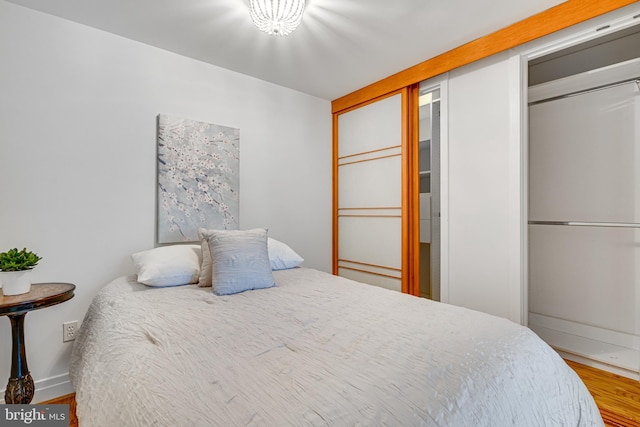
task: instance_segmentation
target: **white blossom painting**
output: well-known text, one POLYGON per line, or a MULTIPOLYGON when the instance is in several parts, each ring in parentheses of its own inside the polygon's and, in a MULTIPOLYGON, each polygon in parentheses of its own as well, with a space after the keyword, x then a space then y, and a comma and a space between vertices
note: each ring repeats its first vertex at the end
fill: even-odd
POLYGON ((158 243, 168 243, 198 241, 197 228, 219 229, 237 229, 239 216, 239 129, 159 114, 158 119, 158 168, 157 221, 158 243))

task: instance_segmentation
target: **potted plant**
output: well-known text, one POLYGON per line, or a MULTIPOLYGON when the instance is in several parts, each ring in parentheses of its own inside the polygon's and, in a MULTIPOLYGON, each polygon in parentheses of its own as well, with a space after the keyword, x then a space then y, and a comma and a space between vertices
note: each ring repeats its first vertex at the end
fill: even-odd
POLYGON ((25 248, 19 251, 16 247, 5 252, 0 253, 0 281, 4 295, 16 295, 29 292, 31 287, 30 272, 42 258, 25 248))

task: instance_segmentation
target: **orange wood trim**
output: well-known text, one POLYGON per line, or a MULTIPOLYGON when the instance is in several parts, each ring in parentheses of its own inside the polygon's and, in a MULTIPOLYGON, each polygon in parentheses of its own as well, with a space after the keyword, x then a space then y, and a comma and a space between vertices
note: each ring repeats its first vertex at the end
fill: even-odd
POLYGON ((401 227, 402 239, 402 283, 401 288, 403 293, 410 293, 412 264, 409 256, 412 252, 409 246, 412 239, 411 234, 411 218, 410 214, 411 202, 410 193, 411 189, 410 180, 410 164, 412 149, 410 148, 411 140, 411 131, 412 127, 410 123, 412 116, 410 113, 411 109, 411 93, 410 89, 405 87, 402 92, 402 176, 402 192, 401 196, 402 204, 402 223, 401 227))
POLYGON ((360 160, 353 161, 349 162, 339 163, 338 166, 340 167, 342 166, 355 164, 365 162, 379 160, 387 158, 396 157, 403 155, 401 154, 392 154, 390 155, 382 156, 371 158, 360 160))
POLYGON ((415 296, 420 296, 420 249, 419 236, 420 212, 419 189, 420 182, 419 178, 419 84, 414 84, 409 89, 409 107, 408 118, 409 122, 410 148, 408 152, 408 173, 409 177, 408 181, 409 221, 408 227, 409 263, 409 293, 415 296))
POLYGON ((351 207, 347 208, 339 208, 339 210, 392 210, 401 209, 401 207, 351 207))
POLYGON ((495 32, 460 46, 442 54, 427 60, 337 99, 332 102, 332 112, 336 113, 379 97, 385 94, 408 86, 509 49, 631 4, 636 3, 636 0, 567 0, 567 1, 495 32))
POLYGON ((365 155, 382 151, 390 150, 392 149, 401 148, 401 144, 397 146, 392 146, 363 152, 344 156, 338 157, 339 160, 352 157, 365 155))
POLYGON ((338 259, 338 262, 346 262, 348 263, 361 265, 371 267, 378 268, 395 271, 399 272, 403 271, 402 270, 398 268, 379 265, 377 264, 367 263, 356 261, 345 259, 338 259))
MULTIPOLYGON (((343 114, 368 105, 384 99, 390 97, 401 94, 404 87, 399 87, 394 90, 390 90, 375 96, 368 97, 367 99, 363 99, 362 102, 356 104, 352 104, 347 107, 337 110, 332 109, 332 114, 343 114)), ((332 101, 332 103, 336 101, 332 101)))
POLYGON ((344 269, 354 271, 360 272, 364 273, 393 279, 400 280, 402 281, 402 277, 398 277, 390 275, 379 273, 374 272, 365 270, 347 267, 341 266, 339 266, 340 269, 344 269))
POLYGON ((359 215, 355 214, 339 214, 338 217, 352 217, 373 218, 404 218, 404 216, 402 215, 367 215, 363 214, 359 215))
POLYGON ((332 273, 337 276, 338 272, 338 263, 339 252, 338 244, 339 240, 338 231, 338 167, 338 115, 333 113, 332 120, 332 141, 333 151, 332 174, 332 273))

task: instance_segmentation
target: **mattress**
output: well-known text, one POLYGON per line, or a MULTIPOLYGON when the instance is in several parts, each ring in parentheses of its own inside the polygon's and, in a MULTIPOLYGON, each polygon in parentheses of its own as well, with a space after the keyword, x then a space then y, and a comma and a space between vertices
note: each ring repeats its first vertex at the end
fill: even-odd
POLYGON ((273 272, 278 286, 226 296, 212 295, 211 289, 192 285, 169 288, 151 288, 135 282, 135 276, 118 278, 104 287, 95 297, 78 332, 72 353, 70 374, 76 393, 78 419, 81 426, 366 426, 603 426, 601 416, 587 388, 561 358, 529 329, 499 317, 374 287, 311 269, 299 268, 273 272))

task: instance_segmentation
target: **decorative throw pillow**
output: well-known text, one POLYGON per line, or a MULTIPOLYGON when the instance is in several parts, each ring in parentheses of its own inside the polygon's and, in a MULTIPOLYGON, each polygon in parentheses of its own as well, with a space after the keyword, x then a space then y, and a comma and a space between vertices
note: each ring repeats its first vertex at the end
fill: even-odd
POLYGON ((275 283, 269 261, 267 245, 267 229, 254 229, 252 230, 208 230, 208 242, 212 263, 212 277, 213 293, 217 295, 228 295, 250 290, 273 287, 275 283))
POLYGON ((210 232, 215 230, 208 230, 201 227, 198 231, 198 236, 201 243, 202 263, 201 263, 199 276, 198 285, 202 287, 208 287, 212 286, 212 261, 209 246, 208 240, 211 234, 210 232))
POLYGON ((158 247, 150 250, 138 252, 130 255, 137 273, 137 281, 146 285, 156 287, 162 287, 184 285, 197 282, 199 277, 201 259, 201 247, 198 245, 173 245, 158 247))
MULTIPOLYGON (((268 254, 271 268, 273 271, 293 268, 298 266, 305 260, 286 244, 268 236, 268 254)), ((214 230, 202 228, 198 230, 198 236, 201 243, 202 261, 198 283, 199 286, 206 287, 212 286, 212 261, 209 248, 209 238, 214 230)))
POLYGON ((268 239, 268 252, 270 264, 272 270, 281 270, 293 268, 298 266, 305 260, 286 244, 270 237, 268 239))

